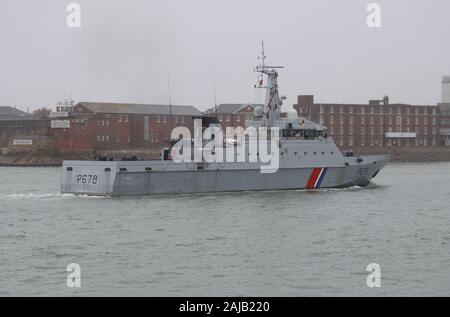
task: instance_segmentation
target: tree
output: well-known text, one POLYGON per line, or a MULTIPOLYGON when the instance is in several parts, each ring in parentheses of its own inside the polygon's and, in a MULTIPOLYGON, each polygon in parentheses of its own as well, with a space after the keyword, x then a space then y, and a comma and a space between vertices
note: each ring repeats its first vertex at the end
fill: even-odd
POLYGON ((38 109, 37 109, 33 111, 33 116, 37 117, 38 118, 48 118, 50 115, 51 111, 52 110, 45 107, 43 107, 38 109))

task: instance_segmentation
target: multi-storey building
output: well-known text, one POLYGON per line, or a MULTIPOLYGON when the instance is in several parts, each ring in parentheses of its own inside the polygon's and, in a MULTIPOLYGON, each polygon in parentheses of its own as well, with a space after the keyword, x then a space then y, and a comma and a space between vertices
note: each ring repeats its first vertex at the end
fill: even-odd
POLYGON ((337 144, 341 147, 349 148, 356 147, 395 146, 440 146, 439 130, 440 126, 440 111, 438 105, 424 105, 390 104, 388 96, 381 100, 370 100, 368 104, 345 104, 315 103, 313 95, 302 95, 298 97, 298 102, 294 107, 300 115, 326 126, 328 135, 332 136, 337 144))
POLYGON ((72 112, 62 114, 65 116, 52 119, 52 130, 55 137, 55 148, 64 150, 117 149, 128 147, 160 147, 170 140, 172 130, 176 127, 181 126, 188 127, 193 133, 194 117, 203 115, 200 111, 191 106, 148 105, 142 104, 126 104, 81 102, 73 106, 72 112))
POLYGON ((439 104, 440 112, 440 140, 441 144, 446 146, 450 146, 450 103, 441 103, 439 104))

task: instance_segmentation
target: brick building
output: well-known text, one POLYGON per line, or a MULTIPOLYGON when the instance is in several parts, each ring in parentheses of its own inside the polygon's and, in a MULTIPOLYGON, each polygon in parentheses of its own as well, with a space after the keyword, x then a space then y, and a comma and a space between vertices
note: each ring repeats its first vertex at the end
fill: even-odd
POLYGON ((259 105, 245 104, 221 104, 217 106, 217 110, 214 108, 209 109, 204 113, 211 116, 215 116, 217 111, 217 117, 221 125, 222 129, 226 130, 226 127, 246 127, 246 121, 253 120, 254 108, 259 105))
POLYGON ((441 144, 446 146, 450 146, 450 103, 441 103, 440 105, 439 103, 440 113, 440 140, 441 144))
POLYGON ((178 106, 135 104, 80 102, 72 107, 70 112, 62 112, 52 120, 52 130, 55 137, 55 148, 62 150, 69 150, 116 149, 124 148, 159 147, 166 144, 170 137, 171 131, 178 126, 185 126, 193 131, 193 117, 203 115, 200 111, 191 106, 178 106))
POLYGON ((390 104, 387 96, 382 100, 372 100, 367 104, 344 104, 314 103, 314 95, 299 95, 297 104, 293 106, 300 115, 326 126, 328 134, 333 137, 338 146, 347 148, 358 147, 393 146, 437 146, 441 144, 440 135, 440 108, 436 106, 399 104, 390 104))

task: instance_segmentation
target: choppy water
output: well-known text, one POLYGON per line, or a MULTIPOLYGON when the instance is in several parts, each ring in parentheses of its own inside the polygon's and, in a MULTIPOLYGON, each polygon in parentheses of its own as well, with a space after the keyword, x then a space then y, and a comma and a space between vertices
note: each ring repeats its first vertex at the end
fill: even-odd
POLYGON ((216 296, 405 295, 450 295, 450 164, 391 164, 384 169, 376 179, 377 186, 363 189, 355 188, 340 190, 259 192, 160 196, 132 198, 106 198, 61 196, 58 192, 59 168, 0 168, 0 295, 39 295, 74 296, 83 295, 216 296), (73 262, 81 265, 81 289, 66 287, 66 266, 73 262), (368 288, 366 267, 370 263, 381 264, 381 288, 368 288))

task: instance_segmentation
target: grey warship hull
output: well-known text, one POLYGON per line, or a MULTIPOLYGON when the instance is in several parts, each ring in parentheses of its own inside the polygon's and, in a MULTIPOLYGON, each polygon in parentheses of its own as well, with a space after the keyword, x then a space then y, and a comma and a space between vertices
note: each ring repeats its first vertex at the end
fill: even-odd
POLYGON ((296 167, 280 167, 276 173, 265 174, 260 172, 259 167, 254 164, 228 163, 224 164, 216 163, 205 166, 194 163, 178 163, 162 161, 110 162, 88 161, 65 161, 62 168, 61 179, 61 192, 67 194, 103 196, 119 196, 184 193, 197 193, 274 190, 334 188, 353 186, 365 186, 369 184, 372 178, 376 176, 386 163, 389 157, 385 155, 344 158, 343 164, 334 166, 296 167))

